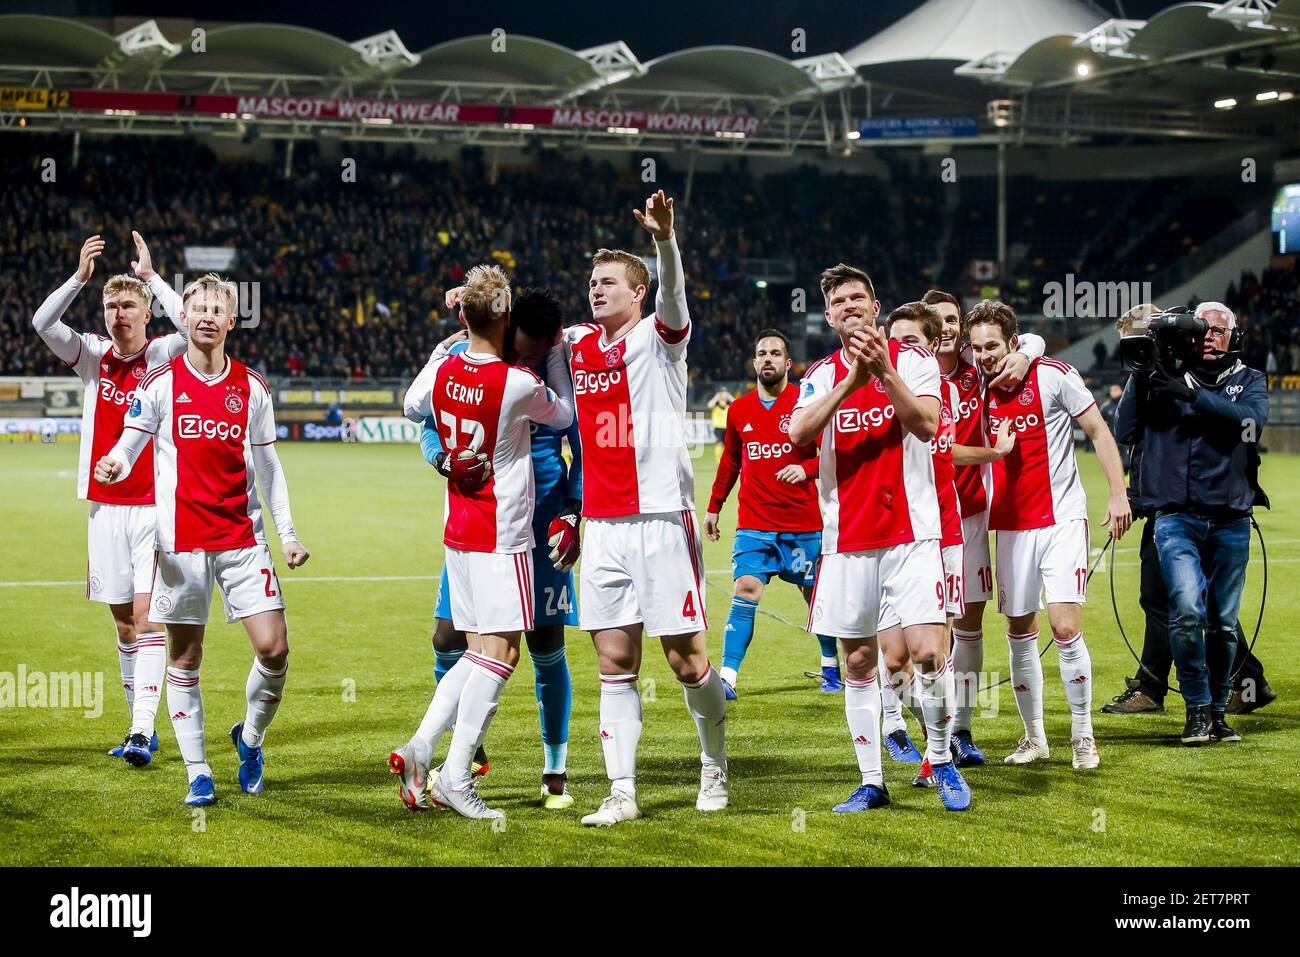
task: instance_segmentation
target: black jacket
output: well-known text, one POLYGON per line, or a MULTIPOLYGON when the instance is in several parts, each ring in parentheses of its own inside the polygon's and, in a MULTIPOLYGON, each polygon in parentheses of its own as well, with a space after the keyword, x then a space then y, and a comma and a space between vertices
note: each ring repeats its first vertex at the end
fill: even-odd
POLYGON ((1255 504, 1268 505, 1258 485, 1258 441, 1268 415, 1269 405, 1266 374, 1239 364, 1210 385, 1198 382, 1194 399, 1190 402, 1151 392, 1146 379, 1134 376, 1127 381, 1116 415, 1116 438, 1121 444, 1140 445, 1142 458, 1133 507, 1148 514, 1158 511, 1191 512, 1219 518, 1247 515, 1255 504))

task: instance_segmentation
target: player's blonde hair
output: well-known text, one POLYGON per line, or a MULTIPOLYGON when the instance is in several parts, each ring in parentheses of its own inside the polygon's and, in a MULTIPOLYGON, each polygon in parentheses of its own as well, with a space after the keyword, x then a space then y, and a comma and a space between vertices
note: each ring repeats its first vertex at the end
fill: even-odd
POLYGON ((1122 337, 1130 335, 1135 325, 1141 324, 1145 325, 1146 321, 1153 315, 1160 311, 1157 306, 1149 303, 1144 303, 1133 307, 1123 314, 1117 321, 1115 327, 1122 337))
POLYGON ((201 293, 216 292, 224 296, 229 316, 233 316, 236 312, 237 298, 237 289, 234 283, 214 273, 207 273, 186 285, 182 294, 183 303, 186 308, 192 298, 201 293))
POLYGON ((128 274, 118 274, 110 277, 105 283, 103 289, 103 298, 106 302, 110 297, 124 291, 137 295, 142 301, 147 310, 152 304, 153 296, 146 283, 135 277, 128 274))
POLYGON ((623 265, 626 277, 630 287, 634 290, 639 286, 649 288, 650 282, 649 271, 644 261, 638 256, 623 250, 602 248, 596 251, 592 258, 593 269, 600 266, 612 263, 617 263, 623 265))
POLYGON ((461 313, 470 329, 480 334, 486 332, 501 315, 508 315, 511 305, 510 283, 504 272, 498 266, 485 264, 472 267, 466 275, 460 302, 461 313))

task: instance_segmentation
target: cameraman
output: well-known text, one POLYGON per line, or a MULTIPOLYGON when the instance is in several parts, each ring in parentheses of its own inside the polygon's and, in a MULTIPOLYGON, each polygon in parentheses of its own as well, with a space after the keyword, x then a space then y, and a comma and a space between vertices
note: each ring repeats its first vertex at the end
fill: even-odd
POLYGON ((1240 338, 1234 314, 1221 303, 1208 302, 1198 307, 1193 317, 1154 316, 1148 325, 1156 354, 1128 379, 1117 413, 1117 438, 1121 443, 1143 446, 1137 497, 1155 520, 1149 522, 1169 603, 1169 641, 1187 711, 1187 720, 1181 739, 1187 745, 1240 740, 1225 720, 1237 641, 1236 624, 1249 549, 1250 517, 1254 503, 1268 504, 1257 484, 1258 437, 1268 417, 1267 377, 1239 362, 1240 338))

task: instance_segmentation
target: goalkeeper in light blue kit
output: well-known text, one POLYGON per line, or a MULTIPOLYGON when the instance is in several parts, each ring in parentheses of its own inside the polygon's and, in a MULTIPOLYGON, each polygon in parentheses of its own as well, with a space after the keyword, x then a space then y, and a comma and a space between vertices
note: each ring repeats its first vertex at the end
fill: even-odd
MULTIPOLYGON (((565 625, 578 625, 572 568, 578 557, 578 526, 581 503, 581 453, 577 422, 563 432, 535 423, 531 425, 531 449, 535 486, 533 570, 536 626, 524 635, 534 670, 544 756, 541 796, 546 809, 564 809, 574 804, 567 788, 566 764, 572 689, 565 651, 565 625), (574 461, 568 468, 562 456, 562 443, 567 435, 574 461)), ((544 368, 546 351, 556 340, 563 323, 558 303, 548 291, 528 289, 514 299, 511 309, 511 335, 507 341, 507 362, 537 371, 544 368)), ((433 419, 426 419, 420 441, 425 459, 450 481, 464 482, 472 488, 489 480, 490 467, 484 459, 449 453, 443 449, 433 419)), ((440 680, 468 648, 466 634, 453 627, 447 573, 444 566, 440 581, 433 637, 436 679, 440 680)), ((465 350, 469 344, 458 334, 438 347, 449 354, 465 350)), ((473 764, 476 776, 487 773, 489 763, 481 742, 473 764)), ((454 308, 459 302, 459 288, 447 292, 447 305, 454 308)))

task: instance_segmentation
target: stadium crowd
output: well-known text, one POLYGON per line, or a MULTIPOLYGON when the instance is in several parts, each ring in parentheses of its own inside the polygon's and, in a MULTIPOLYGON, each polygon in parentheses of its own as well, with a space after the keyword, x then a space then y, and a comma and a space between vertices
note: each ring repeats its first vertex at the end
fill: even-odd
MULTIPOLYGON (((30 315, 42 298, 65 279, 85 237, 98 231, 110 241, 104 260, 109 273, 128 270, 130 229, 146 235, 163 276, 181 271, 185 246, 236 246, 240 256, 232 278, 260 284, 258 326, 237 330, 233 346, 257 370, 268 375, 355 378, 412 376, 451 326, 442 298, 488 250, 520 286, 547 285, 559 294, 569 322, 584 315, 589 254, 601 246, 642 247, 626 214, 644 192, 640 168, 531 148, 528 166, 495 168, 482 148, 466 147, 455 162, 419 158, 413 152, 352 143, 358 176, 348 183, 311 143, 297 143, 293 177, 283 177, 282 162, 221 161, 201 142, 166 138, 84 138, 74 167, 70 139, 21 136, 0 140, 0 167, 8 187, 0 201, 0 288, 10 306, 0 320, 5 349, 0 375, 65 373, 30 332, 30 315), (42 181, 43 158, 55 159, 55 182, 42 181)), ((987 255, 995 219, 990 181, 973 176, 958 181, 959 193, 948 195, 934 171, 886 152, 890 181, 820 172, 811 165, 759 179, 740 161, 720 171, 696 173, 683 213, 692 221, 683 255, 691 284, 692 310, 702 330, 692 348, 692 375, 711 381, 745 375, 755 332, 775 324, 801 339, 803 319, 792 310, 790 282, 759 287, 747 261, 769 258, 794 269, 795 284, 835 261, 869 263, 883 302, 903 301, 930 284, 965 289, 969 260, 987 255)), ((1116 244, 1084 237, 1130 231, 1134 217, 1149 217, 1140 185, 1093 188, 1014 177, 1010 221, 1021 288, 1041 289, 1041 280, 1074 268, 1110 276, 1103 258, 1116 244)), ((1198 224, 1175 223, 1179 235, 1210 234, 1232 210, 1212 208, 1198 224)), ((685 171, 659 159, 656 180, 684 198, 685 171)), ((1140 248, 1151 269, 1186 246, 1177 242, 1148 256, 1148 234, 1126 252, 1140 248)), ((88 326, 94 317, 88 299, 74 307, 72 319, 88 326)), ((831 336, 819 326, 809 353, 818 355, 831 336)))

